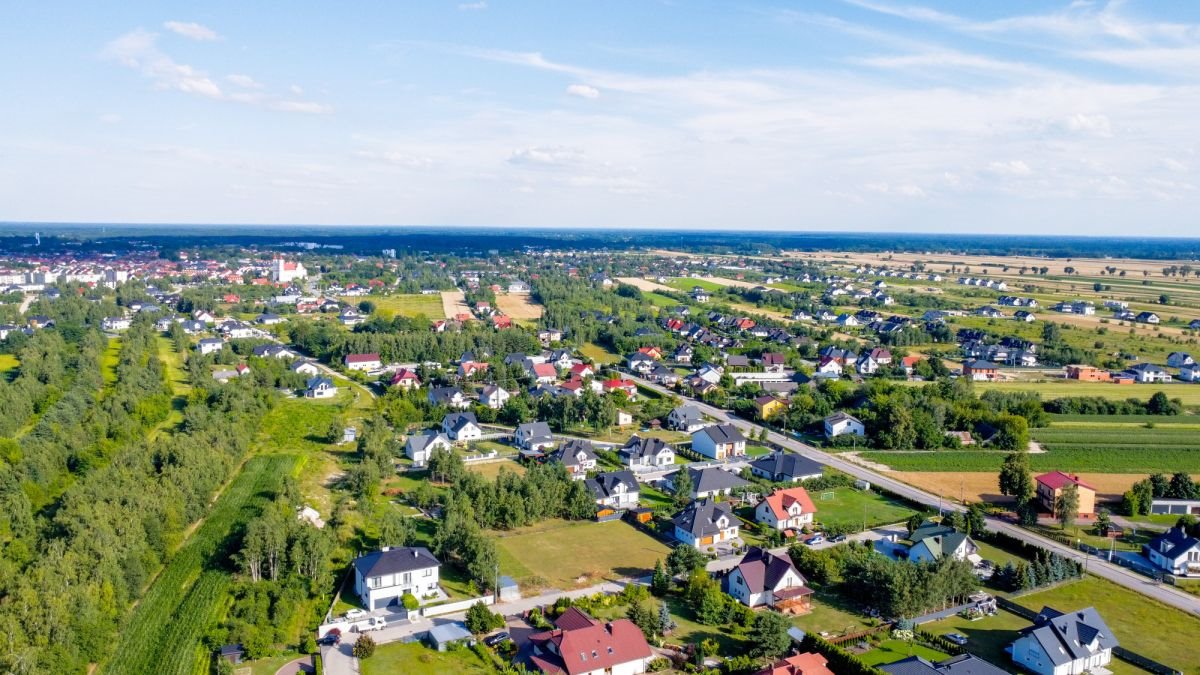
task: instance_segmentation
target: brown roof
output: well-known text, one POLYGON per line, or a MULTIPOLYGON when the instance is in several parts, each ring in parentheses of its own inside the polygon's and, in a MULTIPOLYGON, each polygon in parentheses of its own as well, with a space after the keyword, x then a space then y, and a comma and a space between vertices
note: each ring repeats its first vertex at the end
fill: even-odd
POLYGON ((1054 490, 1064 488, 1068 485, 1072 484, 1095 491, 1094 487, 1075 476, 1064 473, 1060 471, 1055 471, 1037 476, 1035 480, 1054 490))
POLYGON ((581 610, 575 607, 568 607, 554 622, 557 628, 565 630, 574 630, 588 627, 600 623, 589 616, 581 610))
POLYGON ((535 652, 529 657, 533 665, 543 672, 574 674, 607 670, 623 664, 650 658, 653 654, 641 630, 629 619, 619 619, 603 624, 572 608, 563 614, 572 613, 567 622, 572 624, 581 623, 586 620, 588 624, 570 628, 560 628, 535 634, 529 637, 535 652))
POLYGON ((826 658, 818 653, 809 652, 789 657, 773 664, 760 671, 754 675, 834 675, 833 671, 828 668, 826 658))

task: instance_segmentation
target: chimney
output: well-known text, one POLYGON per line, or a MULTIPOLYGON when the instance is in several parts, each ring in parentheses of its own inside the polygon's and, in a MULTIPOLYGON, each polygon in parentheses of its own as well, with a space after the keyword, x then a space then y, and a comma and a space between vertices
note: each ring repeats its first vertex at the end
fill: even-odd
POLYGON ((391 550, 391 547, 389 546, 385 546, 381 548, 382 553, 383 552, 387 552, 391 550))
POLYGON ((418 550, 414 547, 411 551, 413 557, 415 558, 419 557, 418 550))

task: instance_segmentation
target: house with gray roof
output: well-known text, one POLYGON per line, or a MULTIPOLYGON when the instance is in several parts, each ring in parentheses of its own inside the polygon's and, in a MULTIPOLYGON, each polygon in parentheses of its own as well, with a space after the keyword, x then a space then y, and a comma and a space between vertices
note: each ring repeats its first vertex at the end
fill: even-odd
POLYGON ((673 474, 673 481, 677 480, 682 472, 686 472, 691 480, 692 489, 689 495, 692 499, 702 499, 722 495, 730 495, 734 488, 750 485, 750 483, 731 472, 715 467, 704 468, 699 470, 685 467, 673 474))
POLYGON ((725 459, 729 457, 742 456, 746 453, 746 438, 736 427, 730 424, 717 424, 702 428, 692 434, 692 449, 699 454, 715 459, 725 459))
POLYGON ((352 564, 354 572, 355 591, 368 611, 389 607, 403 608, 402 597, 407 593, 419 599, 434 594, 439 594, 439 573, 440 563, 426 547, 385 547, 380 550, 355 559, 352 564))
POLYGON ((470 412, 449 413, 444 417, 441 425, 444 433, 451 439, 458 442, 462 442, 481 439, 482 430, 479 426, 476 416, 470 412))
POLYGON ((930 562, 947 557, 951 557, 958 560, 970 560, 974 562, 978 557, 978 547, 969 536, 950 527, 932 523, 928 523, 914 530, 910 538, 913 543, 908 552, 909 560, 915 562, 930 562))
POLYGON ((921 656, 913 656, 888 664, 882 664, 876 667, 890 675, 1006 675, 1006 671, 972 654, 965 653, 936 662, 931 662, 921 656))
POLYGON ((716 501, 710 498, 691 502, 672 519, 676 539, 701 550, 719 543, 737 540, 740 532, 739 521, 734 515, 728 503, 716 501))
POLYGON ((1143 546, 1143 553, 1155 567, 1175 576, 1193 576, 1200 575, 1200 538, 1189 536, 1183 527, 1174 527, 1143 546))
POLYGON ((823 473, 823 466, 817 462, 795 453, 778 451, 764 456, 750 463, 751 470, 754 475, 773 482, 797 482, 821 477, 823 473))
POLYGON ((1095 672, 1111 663, 1113 648, 1119 646, 1117 639, 1095 609, 1090 607, 1067 613, 1045 606, 1034 621, 1034 625, 1021 630, 1020 637, 1011 644, 1011 656, 1014 663, 1038 675, 1075 675, 1087 672, 1095 672))
POLYGON ((517 427, 514 436, 514 441, 517 447, 528 452, 539 452, 543 449, 553 445, 553 439, 551 431, 547 423, 543 421, 535 421, 521 424, 517 427))
POLYGON ((446 433, 433 429, 429 429, 409 436, 405 446, 405 454, 416 465, 420 466, 426 464, 435 450, 442 449, 449 449, 453 446, 446 433))
POLYGON ((566 468, 573 480, 585 480, 587 472, 596 468, 597 464, 597 459, 591 442, 583 439, 570 439, 549 455, 549 459, 560 463, 566 468))
POLYGON ((750 546, 747 552, 735 567, 722 577, 721 584, 724 592, 748 607, 772 607, 784 613, 806 613, 809 609, 809 597, 813 591, 807 585, 807 581, 795 567, 789 556, 785 554, 775 554, 768 550, 750 546))
POLYGON ((657 467, 667 467, 675 464, 675 454, 673 448, 660 438, 645 438, 633 435, 618 452, 620 459, 628 466, 636 471, 657 467))
POLYGON ((601 473, 592 478, 587 480, 586 485, 595 497, 598 506, 621 510, 637 507, 639 502, 639 482, 630 470, 601 473))
POLYGON ((690 433, 700 430, 708 424, 700 410, 694 405, 686 404, 677 407, 670 412, 667 417, 667 423, 669 428, 685 432, 690 433))

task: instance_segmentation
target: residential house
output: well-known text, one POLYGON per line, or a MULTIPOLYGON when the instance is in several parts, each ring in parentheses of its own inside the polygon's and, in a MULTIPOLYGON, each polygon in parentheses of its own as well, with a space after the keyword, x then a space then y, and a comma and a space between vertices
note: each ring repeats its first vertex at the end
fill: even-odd
POLYGON ((1082 381, 1111 381, 1111 376, 1109 372, 1089 365, 1082 365, 1075 364, 1066 366, 1066 378, 1082 381))
POLYGON ((690 345, 685 343, 678 347, 673 354, 673 360, 682 364, 690 364, 694 354, 694 348, 690 345))
POLYGON ((795 453, 779 451, 761 457, 750 463, 751 470, 754 475, 773 482, 797 482, 811 479, 820 478, 823 474, 823 468, 821 464, 795 453))
POLYGON ((849 434, 855 435, 860 437, 865 435, 865 427, 861 421, 845 412, 840 411, 829 416, 824 419, 824 428, 826 439, 832 439, 838 436, 849 434))
POLYGON ((755 520, 781 532, 795 533, 812 526, 816 509, 807 491, 801 487, 775 490, 755 506, 755 520))
POLYGON ((628 401, 632 402, 636 402, 637 398, 637 388, 636 383, 628 379, 613 378, 602 382, 603 392, 607 394, 619 391, 626 394, 628 401))
POLYGON ((669 428, 689 433, 699 430, 708 424, 705 420, 702 413, 695 405, 685 404, 675 408, 667 415, 667 425, 669 428))
POLYGON ((1181 367, 1179 374, 1179 380, 1186 382, 1200 382, 1200 364, 1194 364, 1181 367))
POLYGON ((452 409, 463 410, 467 409, 471 404, 460 388, 454 387, 434 387, 429 390, 427 397, 430 404, 437 406, 445 406, 452 409))
POLYGON ((1143 554, 1157 568, 1168 574, 1176 576, 1200 576, 1200 539, 1188 535, 1184 527, 1174 527, 1143 546, 1143 554))
POLYGON ((390 607, 403 608, 403 595, 410 594, 418 599, 438 593, 440 563, 426 547, 385 547, 381 550, 358 558, 353 561, 355 591, 368 611, 390 607))
POLYGON ((482 430, 474 413, 468 412, 448 413, 443 419, 441 427, 443 432, 452 440, 458 442, 464 442, 478 440, 482 437, 482 430))
POLYGON ((623 510, 637 507, 639 503, 639 484, 632 472, 627 470, 601 473, 592 478, 587 480, 586 485, 595 496, 597 505, 603 509, 618 510, 623 510))
POLYGON ((1173 352, 1167 356, 1167 365, 1170 367, 1180 368, 1192 365, 1196 363, 1189 353, 1182 352, 1173 352))
POLYGON ((1013 314, 1014 318, 1015 319, 1022 322, 1031 323, 1036 321, 1036 316, 1032 313, 1026 310, 1019 310, 1013 314))
POLYGON ((350 354, 346 355, 344 361, 345 367, 349 370, 365 371, 376 370, 382 368, 382 362, 378 353, 361 353, 359 354, 350 354))
POLYGON ((545 421, 535 421, 518 425, 514 435, 514 443, 519 449, 532 453, 538 453, 543 449, 553 445, 553 440, 550 428, 545 421))
POLYGON ((814 377, 826 377, 835 378, 840 377, 843 371, 843 365, 836 359, 832 357, 826 356, 820 358, 814 373, 814 377))
POLYGON ((408 368, 402 368, 394 374, 389 381, 389 385, 406 391, 421 387, 421 381, 416 371, 408 368))
POLYGON ((306 384, 305 397, 317 399, 330 398, 337 394, 337 388, 329 377, 317 376, 307 380, 306 384))
POLYGON ((406 442, 405 449, 406 456, 419 466, 426 464, 435 450, 442 449, 450 449, 452 445, 450 440, 445 433, 434 429, 430 429, 409 436, 406 442))
POLYGON ((553 384, 558 378, 558 374, 556 369, 552 364, 546 363, 536 363, 527 359, 525 366, 525 370, 528 377, 538 384, 553 384))
POLYGON ((297 353, 283 346, 275 344, 266 344, 264 345, 258 345, 253 348, 252 353, 255 357, 264 358, 293 359, 298 357, 297 353))
POLYGON ((512 396, 504 388, 497 385, 485 385, 480 394, 480 402, 486 407, 497 410, 502 408, 512 396))
POLYGON ((762 421, 766 421, 779 414, 786 412, 787 408, 786 402, 772 395, 764 395, 754 399, 754 404, 757 418, 762 421))
POLYGON ((617 453, 626 465, 635 470, 641 470, 651 468, 659 468, 673 466, 675 462, 675 454, 673 448, 664 441, 658 438, 644 438, 633 434, 617 453))
POLYGON ((786 369, 786 362, 783 353, 764 352, 760 358, 765 372, 776 373, 783 373, 786 369))
POLYGON ((700 454, 713 459, 725 459, 730 457, 746 455, 746 439, 739 429, 730 424, 716 424, 701 429, 691 434, 692 442, 692 450, 700 454))
POLYGON ((470 378, 487 371, 489 364, 485 362, 466 361, 460 363, 457 369, 457 373, 458 377, 463 379, 470 378))
POLYGON ((710 467, 702 469, 695 469, 683 467, 673 475, 673 490, 678 491, 677 482, 680 476, 685 472, 689 478, 692 487, 688 497, 695 499, 703 499, 718 496, 726 496, 731 494, 734 488, 746 486, 751 484, 732 472, 716 467, 710 467))
POLYGON ((304 359, 297 359, 290 364, 289 371, 299 374, 311 376, 317 375, 321 372, 319 367, 312 361, 304 359))
POLYGON ((102 330, 112 332, 128 330, 131 325, 131 319, 124 317, 104 317, 101 323, 102 330))
POLYGON ((1162 319, 1155 313, 1147 311, 1143 311, 1136 315, 1135 320, 1140 323, 1144 323, 1154 325, 1160 324, 1162 319))
POLYGON ((998 379, 998 375, 999 371, 997 366, 991 362, 980 360, 964 362, 962 369, 963 376, 972 381, 992 381, 998 379))
POLYGON ((1078 509, 1078 516, 1087 517, 1095 512, 1095 488, 1083 481, 1077 476, 1064 473, 1060 470, 1040 475, 1035 478, 1036 488, 1036 496, 1043 510, 1055 514, 1055 506, 1064 489, 1071 485, 1076 486, 1079 504, 1078 509))
POLYGON ((965 653, 936 662, 931 662, 920 656, 913 656, 888 664, 882 664, 876 667, 889 675, 1007 675, 1007 671, 1000 668, 970 653, 965 653))
POLYGON ((1077 675, 1107 671, 1104 667, 1111 662, 1113 648, 1119 646, 1117 639, 1095 609, 1090 607, 1067 613, 1063 613, 1049 607, 1044 607, 1034 621, 1034 625, 1020 630, 1020 637, 1011 644, 1011 656, 1014 663, 1038 675, 1077 675))
POLYGON ((813 591, 806 584, 806 580, 799 572, 786 554, 776 554, 758 547, 750 547, 738 564, 722 577, 722 590, 735 599, 750 608, 769 607, 786 614, 802 614, 810 611, 810 596, 813 591))
POLYGON ((224 346, 224 341, 219 338, 203 338, 198 341, 196 348, 201 355, 205 355, 219 352, 224 346))
POLYGON ((655 365, 655 360, 648 355, 640 352, 636 352, 627 357, 627 365, 630 370, 636 373, 647 374, 652 371, 655 365))
POLYGON ((1131 375, 1135 382, 1142 383, 1166 383, 1172 381, 1172 376, 1164 369, 1158 365, 1147 363, 1139 363, 1129 368, 1126 372, 1131 375))
POLYGON ((730 505, 725 502, 718 502, 710 498, 692 501, 671 520, 674 526, 674 536, 683 543, 701 550, 718 543, 731 541, 739 539, 739 522, 732 512, 730 505))
POLYGON ((978 547, 969 536, 950 527, 932 523, 928 523, 916 529, 910 537, 912 544, 908 551, 909 560, 915 562, 931 562, 948 556, 958 560, 978 560, 978 547))
POLYGON ((753 675, 834 675, 833 671, 828 668, 826 658, 821 654, 814 652, 806 652, 781 659, 758 671, 753 675))
POLYGON ((517 657, 529 665, 529 670, 554 675, 637 675, 647 672, 648 665, 655 657, 640 628, 630 620, 623 618, 602 622, 592 618, 573 606, 555 620, 555 628, 530 635, 526 646, 517 657))
POLYGON ((277 314, 269 313, 263 313, 256 317, 255 321, 261 325, 275 325, 284 321, 283 317, 277 314))

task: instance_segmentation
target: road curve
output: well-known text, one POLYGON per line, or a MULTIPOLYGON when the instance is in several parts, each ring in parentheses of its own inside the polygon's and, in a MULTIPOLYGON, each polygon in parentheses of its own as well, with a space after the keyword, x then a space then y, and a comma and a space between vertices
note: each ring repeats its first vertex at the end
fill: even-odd
MULTIPOLYGON (((1040 548, 1086 562, 1088 572, 1168 605, 1196 615, 1200 615, 1200 597, 1190 595, 1171 586, 1158 583, 1142 575, 1096 556, 1087 556, 1082 552, 1002 520, 988 517, 988 527, 1040 548)), ((924 491, 857 464, 845 460, 807 444, 770 430, 768 440, 779 446, 853 476, 863 479, 914 502, 940 510, 966 511, 964 506, 924 491)), ((740 427, 758 432, 762 427, 699 400, 650 382, 631 373, 626 375, 645 388, 664 394, 678 397, 697 407, 704 413, 720 421, 735 422, 740 427)))

